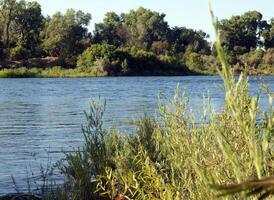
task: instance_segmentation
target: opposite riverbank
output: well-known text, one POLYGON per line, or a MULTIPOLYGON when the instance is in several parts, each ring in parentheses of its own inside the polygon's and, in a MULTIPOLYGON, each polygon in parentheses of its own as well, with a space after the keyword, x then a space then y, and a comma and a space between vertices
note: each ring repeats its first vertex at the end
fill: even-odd
MULTIPOLYGON (((109 75, 101 74, 97 74, 93 72, 89 71, 83 71, 77 68, 72 69, 68 69, 58 66, 54 67, 48 68, 38 68, 34 67, 30 68, 25 67, 11 68, 5 68, 0 70, 0 78, 78 78, 99 77, 104 77, 109 75)), ((203 75, 208 76, 213 75, 217 75, 217 72, 213 71, 197 71, 181 69, 176 70, 158 71, 150 71, 138 72, 130 74, 124 75, 120 74, 116 75, 111 76, 184 76, 203 75)), ((249 69, 247 73, 249 75, 256 75, 261 76, 270 75, 274 75, 274 67, 267 69, 249 69)), ((239 74, 242 71, 234 70, 234 74, 239 74)))

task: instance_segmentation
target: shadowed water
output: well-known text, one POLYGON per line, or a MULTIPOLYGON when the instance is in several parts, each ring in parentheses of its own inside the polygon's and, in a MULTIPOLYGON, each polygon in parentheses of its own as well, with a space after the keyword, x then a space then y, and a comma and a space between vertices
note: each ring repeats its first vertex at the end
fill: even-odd
MULTIPOLYGON (((105 126, 109 127, 113 124, 124 131, 130 131, 133 129, 128 125, 122 124, 126 121, 141 116, 145 113, 149 115, 156 113, 158 96, 161 93, 168 97, 172 97, 177 84, 186 89, 187 94, 190 98, 190 103, 196 111, 202 108, 203 96, 209 94, 211 97, 212 107, 219 111, 223 103, 224 94, 221 88, 222 81, 219 77, 211 76, 189 76, 187 77, 130 77, 108 78, 64 79, 0 79, 0 172, 0 194, 14 192, 11 175, 15 176, 19 186, 22 187, 26 186, 27 169, 30 166, 34 171, 38 171, 40 163, 47 164, 49 155, 52 163, 63 157, 62 150, 67 151, 71 150, 81 145, 83 140, 81 132, 81 126, 85 121, 84 110, 88 111, 90 98, 96 98, 100 96, 108 101, 104 120, 105 126)), ((252 95, 258 90, 260 80, 256 77, 251 77, 250 80, 252 95)), ((274 77, 263 77, 262 81, 268 84, 273 91, 274 85, 274 77)), ((268 109, 266 96, 262 96, 260 107, 264 109, 268 109)))

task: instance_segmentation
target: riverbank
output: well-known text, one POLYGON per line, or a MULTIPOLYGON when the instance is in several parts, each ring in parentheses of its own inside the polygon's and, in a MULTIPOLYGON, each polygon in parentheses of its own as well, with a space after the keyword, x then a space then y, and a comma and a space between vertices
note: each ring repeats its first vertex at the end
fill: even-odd
MULTIPOLYGON (((34 68, 36 67, 30 68, 25 67, 13 68, 9 68, 1 69, 0 72, 0 78, 76 78, 97 77, 102 77, 109 76, 106 74, 95 74, 94 72, 88 71, 84 71, 78 68, 71 69, 67 69, 57 66, 56 67, 46 68, 34 68)), ((177 76, 200 75, 212 75, 214 74, 207 73, 203 73, 182 69, 178 69, 174 70, 170 70, 150 71, 138 72, 126 74, 127 77, 128 76, 177 76)), ((118 74, 114 76, 125 76, 125 75, 120 75, 118 74)))
MULTIPOLYGON (((82 71, 81 69, 75 68, 74 69, 68 68, 68 69, 57 66, 56 67, 46 68, 38 68, 34 67, 30 68, 25 67, 11 68, 5 68, 0 70, 0 78, 78 78, 99 77, 103 77, 108 76, 103 74, 95 74, 89 71, 82 71)), ((188 70, 182 69, 184 70, 176 69, 178 70, 160 71, 150 71, 128 74, 126 76, 184 76, 203 75, 208 76, 213 75, 217 75, 217 72, 214 70, 200 71, 202 70, 188 70)), ((261 76, 274 75, 274 67, 267 69, 249 69, 247 74, 250 75, 261 76)), ((241 71, 234 70, 234 74, 240 74, 241 71)), ((124 76, 126 75, 116 75, 119 76, 124 76)))

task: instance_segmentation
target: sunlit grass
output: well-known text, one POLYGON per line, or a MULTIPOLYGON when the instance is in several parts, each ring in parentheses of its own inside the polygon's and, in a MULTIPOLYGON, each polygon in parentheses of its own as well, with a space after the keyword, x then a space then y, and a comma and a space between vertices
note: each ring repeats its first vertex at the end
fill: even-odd
POLYGON ((61 67, 55 66, 57 67, 45 68, 46 69, 38 68, 28 68, 24 67, 14 68, 7 68, 0 70, 0 78, 71 78, 92 77, 96 76, 93 73, 85 71, 81 71, 80 69, 66 69, 61 67))

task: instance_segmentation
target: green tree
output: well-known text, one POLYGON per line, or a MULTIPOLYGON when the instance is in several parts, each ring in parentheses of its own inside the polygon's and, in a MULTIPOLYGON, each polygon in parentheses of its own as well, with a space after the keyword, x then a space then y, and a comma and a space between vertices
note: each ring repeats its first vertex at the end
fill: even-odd
POLYGON ((17 46, 20 46, 25 49, 28 49, 30 55, 34 55, 38 53, 38 48, 41 42, 40 36, 40 32, 42 31, 44 23, 44 18, 41 12, 41 8, 40 4, 34 1, 33 2, 29 2, 25 4, 24 3, 22 7, 15 15, 15 16, 14 20, 16 24, 17 36, 17 46))
POLYGON ((159 14, 161 13, 151 11, 151 10, 141 7, 136 10, 131 10, 128 14, 124 14, 122 15, 126 24, 129 36, 128 45, 143 49, 144 50, 150 50, 152 45, 154 41, 162 41, 166 40, 168 31, 168 23, 164 20, 165 16, 165 14, 159 14))
POLYGON ((201 31, 194 31, 193 29, 189 29, 184 27, 175 27, 169 30, 169 42, 171 46, 171 49, 175 54, 189 52, 194 52, 204 54, 210 54, 210 46, 207 40, 208 36, 205 32, 201 31))
POLYGON ((274 48, 274 19, 273 17, 270 21, 270 23, 264 31, 263 30, 262 36, 264 40, 264 46, 266 49, 270 48, 274 48))
POLYGON ((75 65, 77 57, 85 48, 89 44, 90 36, 88 32, 87 26, 91 19, 91 15, 88 13, 86 14, 81 11, 76 11, 72 9, 68 9, 65 15, 63 15, 59 12, 53 15, 50 19, 46 24, 43 34, 44 39, 43 42, 43 46, 47 53, 52 56, 57 56, 64 64, 69 65, 75 65))
POLYGON ((240 16, 234 16, 229 19, 226 19, 219 22, 218 27, 220 29, 220 33, 223 46, 230 51, 234 51, 238 54, 242 54, 248 52, 252 49, 254 49, 260 45, 260 38, 262 31, 266 25, 266 21, 262 20, 263 17, 261 13, 257 11, 249 11, 240 16))
POLYGON ((121 16, 118 15, 114 12, 107 12, 105 16, 103 23, 99 23, 95 24, 94 38, 94 42, 96 43, 100 43, 104 42, 117 47, 120 47, 125 45, 127 40, 127 32, 126 27, 121 16))
POLYGON ((17 1, 15 0, 0 0, 0 12, 3 29, 3 36, 5 47, 8 48, 10 47, 10 34, 12 23, 17 11, 18 5, 17 1))

